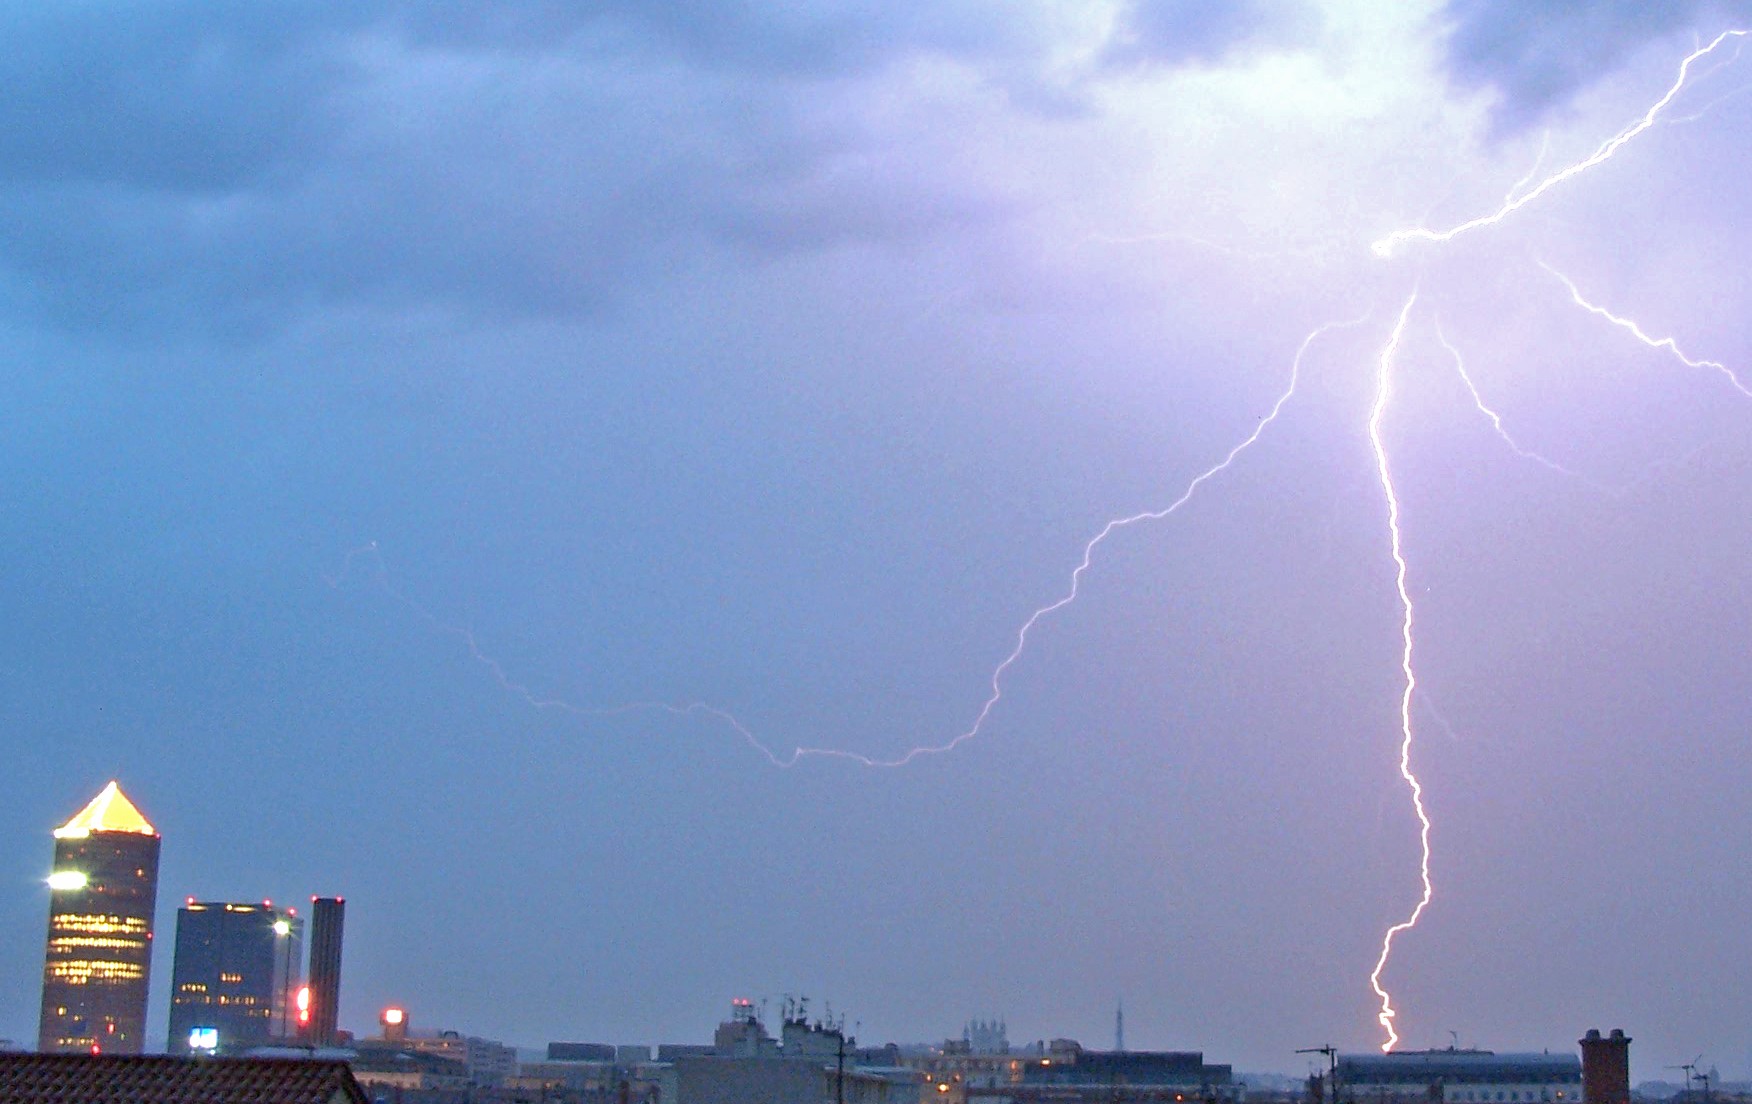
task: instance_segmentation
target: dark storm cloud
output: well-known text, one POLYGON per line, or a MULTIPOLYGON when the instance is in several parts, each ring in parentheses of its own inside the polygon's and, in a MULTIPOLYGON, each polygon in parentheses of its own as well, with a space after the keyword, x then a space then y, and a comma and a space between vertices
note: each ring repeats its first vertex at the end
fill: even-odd
MULTIPOLYGON (((309 2, 265 5, 224 2, 23 7, 0 19, 10 47, 0 69, 10 93, 0 105, 0 303, 15 316, 47 315, 69 326, 226 327, 342 300, 397 305, 437 301, 475 311, 570 312, 595 308, 611 288, 637 283, 643 271, 720 249, 780 252, 851 239, 901 239, 993 208, 976 183, 938 176, 929 189, 907 182, 910 153, 862 132, 850 83, 902 57, 939 56, 970 64, 1024 110, 1056 101, 1034 93, 1050 39, 1042 12, 975 0, 910 8, 865 0, 779 6, 724 0, 503 5, 462 0, 439 4, 309 2), (852 109, 824 117, 819 104, 837 95, 852 109)), ((1201 4, 1143 4, 1129 12, 1122 60, 1210 58, 1235 42, 1281 31, 1289 5, 1265 0, 1211 14, 1201 4)))
POLYGON ((1492 86, 1503 94, 1497 117, 1502 125, 1512 127, 1535 118, 1590 83, 1609 75, 1634 50, 1671 34, 1690 29, 1708 37, 1752 13, 1752 4, 1683 0, 1655 4, 1640 0, 1558 0, 1539 3, 1522 0, 1450 0, 1444 13, 1449 23, 1448 51, 1450 71, 1461 84, 1471 87, 1492 86))
POLYGON ((336 78, 311 33, 314 5, 14 5, 0 20, 8 48, 0 59, 0 79, 9 91, 0 104, 0 180, 12 185, 34 182, 102 182, 180 192, 225 189, 254 179, 300 144, 310 141, 311 107, 336 78))
POLYGON ((435 7, 391 4, 199 4, 20 9, 3 29, 12 45, 0 70, 10 92, 0 110, 0 256, 14 309, 46 310, 75 325, 178 318, 178 299, 205 318, 287 298, 459 299, 490 308, 573 309, 589 304, 630 258, 721 227, 729 238, 750 245, 836 234, 828 206, 850 207, 843 233, 885 232, 899 209, 853 187, 831 196, 812 177, 838 141, 811 132, 792 117, 809 92, 798 83, 868 67, 904 51, 1008 49, 1016 26, 970 5, 934 6, 931 15, 889 14, 884 6, 840 4, 778 14, 739 4, 627 4, 611 6, 456 4, 435 7), (793 198, 801 218, 776 227, 793 198), (774 83, 754 73, 806 74, 774 83))
POLYGON ((769 253, 850 235, 888 237, 928 224, 947 208, 940 199, 883 193, 884 171, 846 179, 827 171, 850 153, 842 138, 815 130, 786 95, 701 76, 684 85, 625 66, 560 66, 525 82, 492 63, 456 77, 441 58, 428 73, 422 60, 386 69, 351 90, 353 99, 326 124, 338 137, 323 148, 256 170, 264 179, 226 189, 151 187, 111 180, 26 180, 7 187, 0 236, 17 294, 75 324, 144 322, 161 325, 216 309, 236 321, 283 307, 360 299, 391 305, 439 300, 477 311, 551 312, 589 309, 607 289, 708 243, 769 253))

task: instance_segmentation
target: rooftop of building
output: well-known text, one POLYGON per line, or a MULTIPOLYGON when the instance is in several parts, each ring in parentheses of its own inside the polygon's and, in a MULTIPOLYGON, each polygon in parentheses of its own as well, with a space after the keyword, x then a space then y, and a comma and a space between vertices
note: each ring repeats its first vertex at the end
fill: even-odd
POLYGON ((1472 1081, 1539 1083, 1549 1081, 1575 1081, 1580 1079, 1581 1062, 1574 1054, 1543 1052, 1497 1053, 1488 1050, 1444 1049, 1346 1055, 1338 1056, 1340 1078, 1353 1083, 1429 1082, 1433 1078, 1449 1078, 1472 1081))
POLYGON ((198 901, 191 897, 186 899, 182 909, 189 912, 218 911, 249 914, 263 912, 282 912, 295 915, 296 909, 277 909, 270 900, 258 902, 198 901))
POLYGON ((12 1104, 367 1104, 368 1098, 343 1062, 269 1058, 188 1058, 158 1055, 136 1056, 36 1054, 0 1053, 0 1099, 12 1104))
POLYGON ((122 793, 117 782, 113 780, 77 814, 53 833, 56 839, 83 838, 95 833, 115 832, 157 836, 157 831, 144 817, 136 806, 122 793))
POLYGON ((1232 1068, 1227 1065, 1206 1065, 1202 1051, 1093 1051, 1074 1046, 1049 1051, 1048 1056, 1025 1058, 1022 1068, 1023 1082, 1077 1084, 1100 1083, 1123 1083, 1135 1085, 1207 1086, 1226 1085, 1232 1081, 1232 1068))

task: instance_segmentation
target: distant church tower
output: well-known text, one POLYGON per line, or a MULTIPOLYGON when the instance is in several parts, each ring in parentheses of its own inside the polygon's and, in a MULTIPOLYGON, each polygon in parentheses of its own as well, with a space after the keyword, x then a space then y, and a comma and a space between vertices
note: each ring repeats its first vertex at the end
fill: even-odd
POLYGON ((1120 1000, 1116 1002, 1115 1040, 1115 1050, 1121 1052, 1125 1051, 1123 1002, 1120 1000))

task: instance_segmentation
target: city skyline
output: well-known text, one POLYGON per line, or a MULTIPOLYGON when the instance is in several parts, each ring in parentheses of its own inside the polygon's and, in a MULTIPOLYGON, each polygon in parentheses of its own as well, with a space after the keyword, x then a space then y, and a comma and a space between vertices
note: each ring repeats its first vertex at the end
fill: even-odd
MULTIPOLYGON (((178 910, 170 989, 168 1042, 162 1051, 143 1044, 141 1013, 101 996, 74 1011, 83 1014, 93 1010, 130 1028, 120 1034, 116 1053, 218 1053, 236 1056, 256 1047, 346 1047, 356 1040, 429 1041, 459 1034, 454 1028, 410 1031, 407 1007, 389 1003, 377 1015, 377 1033, 343 1028, 347 1039, 336 1036, 344 899, 312 896, 310 961, 306 965, 299 954, 305 924, 293 909, 275 908, 271 902, 198 902, 191 898, 178 910)), ((159 834, 112 779, 75 817, 56 829, 55 873, 47 881, 56 894, 112 893, 114 843, 100 838, 99 854, 80 847, 92 837, 137 837, 151 842, 152 888, 148 898, 145 941, 149 946, 159 834)), ((974 1054, 1046 1054, 1047 1040, 1009 1042, 1005 1018, 967 1021, 961 1037, 974 1054)), ((817 1019, 808 1018, 809 998, 786 995, 779 1007, 788 1047, 796 1048, 793 1031, 812 1040, 823 1031, 840 1038, 846 1013, 834 1020, 831 1003, 817 1006, 817 1019)), ((1126 1050, 1122 1001, 1115 1003, 1113 1051, 1085 1048, 1097 1059, 1103 1054, 1162 1055, 1184 1065, 1204 1055, 1186 1050, 1126 1050)), ((1496 1052, 1462 1047, 1455 1032, 1448 1049, 1394 1049, 1386 1058, 1457 1055, 1468 1061, 1496 1052)), ((734 1023, 761 1031, 769 1002, 764 996, 758 1004, 744 997, 732 1001, 734 1023)), ((44 1025, 39 1050, 68 1050, 65 1045, 50 1045, 48 1010, 54 1001, 66 999, 46 967, 43 991, 44 1025)), ((1336 1068, 1350 1082, 1370 1079, 1357 1072, 1362 1062, 1379 1069, 1381 1061, 1366 1055, 1335 1055, 1336 1068)), ((50 968, 56 961, 57 915, 83 907, 63 899, 50 920, 50 968)), ((649 1053, 659 1055, 673 1045, 685 1051, 702 1049, 698 1042, 641 1043, 649 1053)), ((1511 1053, 1500 1056, 1511 1063, 1546 1062, 1536 1055, 1511 1053)), ((724 1049, 728 1021, 721 1023, 713 1044, 724 1049)), ((922 1037, 901 1043, 904 1047, 937 1046, 922 1037)), ((146 975, 137 975, 140 1003, 146 1001, 146 975)), ((1580 1065, 1567 1058, 1569 1074, 1579 1085, 1580 1065)), ((1053 1047, 1076 1042, 1054 1034, 1053 1047)), ((1593 1030, 1583 1041, 1584 1050, 1600 1034, 1593 1030)), ((549 1040, 546 1046, 588 1046, 549 1040)), ((1228 1080, 1232 1066, 1214 1067, 1228 1080)), ((1613 1030, 1614 1045, 1622 1041, 1622 1031, 1613 1030)))
MULTIPOLYGON (((286 4, 180 1, 4 13, 11 95, 0 113, 0 322, 8 336, 6 602, 0 684, 17 744, 0 790, 6 869, 0 942, 0 1036, 30 1039, 53 827, 115 777, 153 813, 166 901, 349 899, 341 1027, 370 1027, 384 1005, 497 1038, 703 1038, 724 996, 831 995, 883 1041, 998 1013, 1019 1036, 1107 1037, 1119 995, 1131 1046, 1201 1048, 1240 1068, 1281 1069, 1299 1047, 1380 1045, 1382 1009, 1405 1046, 1566 1044, 1580 1024, 1624 1024, 1651 1068, 1707 1055, 1728 1072, 1752 1068, 1752 948, 1742 937, 1747 625, 1752 623, 1752 348, 1749 343, 1752 2, 1519 4, 1500 0, 1145 0, 604 4, 286 4)), ((145 1039, 166 1038, 158 996, 145 1039)))

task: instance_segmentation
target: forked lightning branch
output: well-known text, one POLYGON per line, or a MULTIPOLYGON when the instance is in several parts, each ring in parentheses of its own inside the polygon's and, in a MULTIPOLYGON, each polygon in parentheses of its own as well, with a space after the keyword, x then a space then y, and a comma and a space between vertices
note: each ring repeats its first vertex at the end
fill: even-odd
MULTIPOLYGON (((1060 596, 1034 610, 1021 624, 1009 649, 991 673, 987 695, 969 724, 944 739, 884 759, 833 746, 798 746, 782 755, 730 712, 703 701, 641 701, 591 708, 539 693, 512 677, 500 662, 481 648, 472 630, 445 621, 392 585, 375 542, 348 554, 340 574, 327 580, 332 587, 342 585, 361 556, 372 560, 374 582, 435 630, 456 637, 502 688, 535 709, 593 719, 648 711, 704 720, 726 727, 775 767, 790 768, 807 759, 841 759, 865 767, 896 768, 949 751, 984 732, 1003 698, 1006 680, 1042 624, 1075 601, 1102 545, 1120 531, 1171 518, 1250 451, 1279 419, 1297 392, 1306 356, 1314 344, 1333 330, 1361 326, 1376 312, 1325 324, 1304 337, 1290 359, 1287 384, 1249 433, 1209 467, 1199 472, 1168 505, 1111 519, 1087 540, 1060 596)), ((1382 499, 1385 536, 1383 558, 1400 613, 1398 660, 1402 682, 1397 704, 1396 763, 1418 823, 1418 894, 1403 918, 1387 927, 1367 982, 1379 1006, 1375 1016, 1383 1032, 1382 1051, 1392 1050, 1400 1040, 1394 1024, 1398 1014, 1385 980, 1397 939, 1414 928, 1435 899, 1432 841, 1434 829, 1422 781, 1414 770, 1413 703, 1419 688, 1415 660, 1415 611, 1402 535, 1401 508, 1383 428, 1390 414, 1398 355, 1414 325, 1428 324, 1464 381, 1478 412, 1488 419, 1495 434, 1519 456, 1568 476, 1571 470, 1519 445, 1467 373, 1462 354, 1441 330, 1435 314, 1440 304, 1422 304, 1415 288, 1407 287, 1373 365, 1372 401, 1364 420, 1382 499)), ((1731 28, 1683 57, 1673 83, 1643 114, 1579 160, 1543 177, 1531 176, 1515 185, 1497 209, 1442 229, 1419 226, 1395 230, 1369 244, 1373 254, 1384 261, 1396 261, 1443 246, 1457 238, 1497 226, 1630 148, 1638 137, 1661 123, 1701 63, 1729 43, 1745 39, 1752 31, 1731 28)), ((1665 350, 1685 366, 1719 374, 1741 395, 1752 396, 1732 367, 1685 354, 1674 337, 1651 337, 1637 321, 1589 301, 1571 277, 1545 265, 1554 280, 1561 281, 1574 305, 1621 329, 1647 347, 1665 350)), ((1584 478, 1595 489, 1611 490, 1584 478)))

